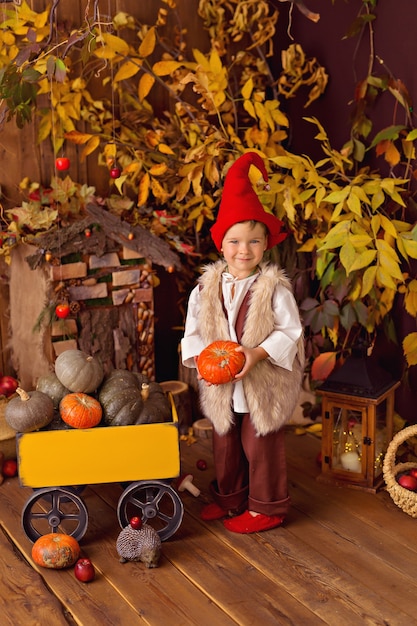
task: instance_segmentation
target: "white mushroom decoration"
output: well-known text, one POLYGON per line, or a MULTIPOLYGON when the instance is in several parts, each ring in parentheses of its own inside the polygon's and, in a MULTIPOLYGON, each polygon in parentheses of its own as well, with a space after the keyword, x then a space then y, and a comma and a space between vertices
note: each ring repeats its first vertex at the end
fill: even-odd
POLYGON ((193 474, 185 474, 179 478, 177 484, 177 488, 179 492, 183 492, 186 490, 196 497, 200 497, 199 496, 201 492, 193 483, 193 474))

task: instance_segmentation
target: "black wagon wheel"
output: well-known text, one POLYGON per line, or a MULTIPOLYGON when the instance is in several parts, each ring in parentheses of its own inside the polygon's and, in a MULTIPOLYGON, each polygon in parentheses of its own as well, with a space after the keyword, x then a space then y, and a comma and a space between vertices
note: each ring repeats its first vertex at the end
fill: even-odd
POLYGON ((63 532, 74 537, 78 542, 86 533, 88 522, 88 514, 86 506, 80 497, 72 489, 58 488, 46 488, 38 490, 29 497, 22 512, 22 526, 28 538, 34 543, 41 536, 48 533, 63 532))
POLYGON ((183 515, 183 504, 177 492, 168 484, 163 481, 154 480, 152 481, 141 481, 130 484, 123 492, 119 499, 117 513, 120 525, 123 528, 128 525, 131 518, 137 516, 141 518, 143 522, 151 524, 158 533, 162 542, 172 536, 178 529, 182 521, 183 515))

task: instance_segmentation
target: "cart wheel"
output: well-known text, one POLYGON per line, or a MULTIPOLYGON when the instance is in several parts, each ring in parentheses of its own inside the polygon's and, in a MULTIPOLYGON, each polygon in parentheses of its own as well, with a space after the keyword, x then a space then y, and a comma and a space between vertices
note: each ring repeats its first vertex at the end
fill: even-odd
POLYGON ((156 481, 141 481, 130 484, 124 491, 121 496, 118 503, 117 513, 120 525, 123 528, 129 524, 130 519, 134 516, 140 516, 143 522, 151 523, 159 535, 162 542, 172 536, 178 529, 182 521, 183 513, 183 504, 179 496, 176 491, 163 481, 154 480, 156 481))
POLYGON ((88 517, 87 508, 79 496, 69 489, 59 488, 47 488, 37 490, 27 501, 22 513, 22 526, 28 538, 34 543, 41 536, 48 533, 63 532, 72 536, 78 541, 84 536, 87 529, 88 517))

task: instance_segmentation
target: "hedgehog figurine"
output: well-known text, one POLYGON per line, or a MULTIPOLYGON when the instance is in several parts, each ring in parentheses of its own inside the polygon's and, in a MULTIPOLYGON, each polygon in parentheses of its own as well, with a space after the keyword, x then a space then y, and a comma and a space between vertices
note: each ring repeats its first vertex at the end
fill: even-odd
POLYGON ((116 544, 116 549, 119 555, 121 564, 130 561, 141 561, 149 568, 153 568, 158 566, 161 553, 161 540, 157 532, 151 525, 143 524, 139 517, 134 517, 130 520, 130 524, 123 529, 119 534, 116 544))

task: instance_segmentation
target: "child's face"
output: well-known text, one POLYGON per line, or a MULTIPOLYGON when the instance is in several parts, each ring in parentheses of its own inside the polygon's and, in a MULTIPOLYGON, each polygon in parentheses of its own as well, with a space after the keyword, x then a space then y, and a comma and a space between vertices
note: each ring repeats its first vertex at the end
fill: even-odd
POLYGON ((267 238, 264 225, 260 223, 253 225, 249 222, 242 222, 234 225, 227 231, 222 243, 222 251, 224 258, 228 265, 228 271, 236 278, 244 278, 250 275, 256 267, 262 261, 263 254, 267 247, 267 238))

